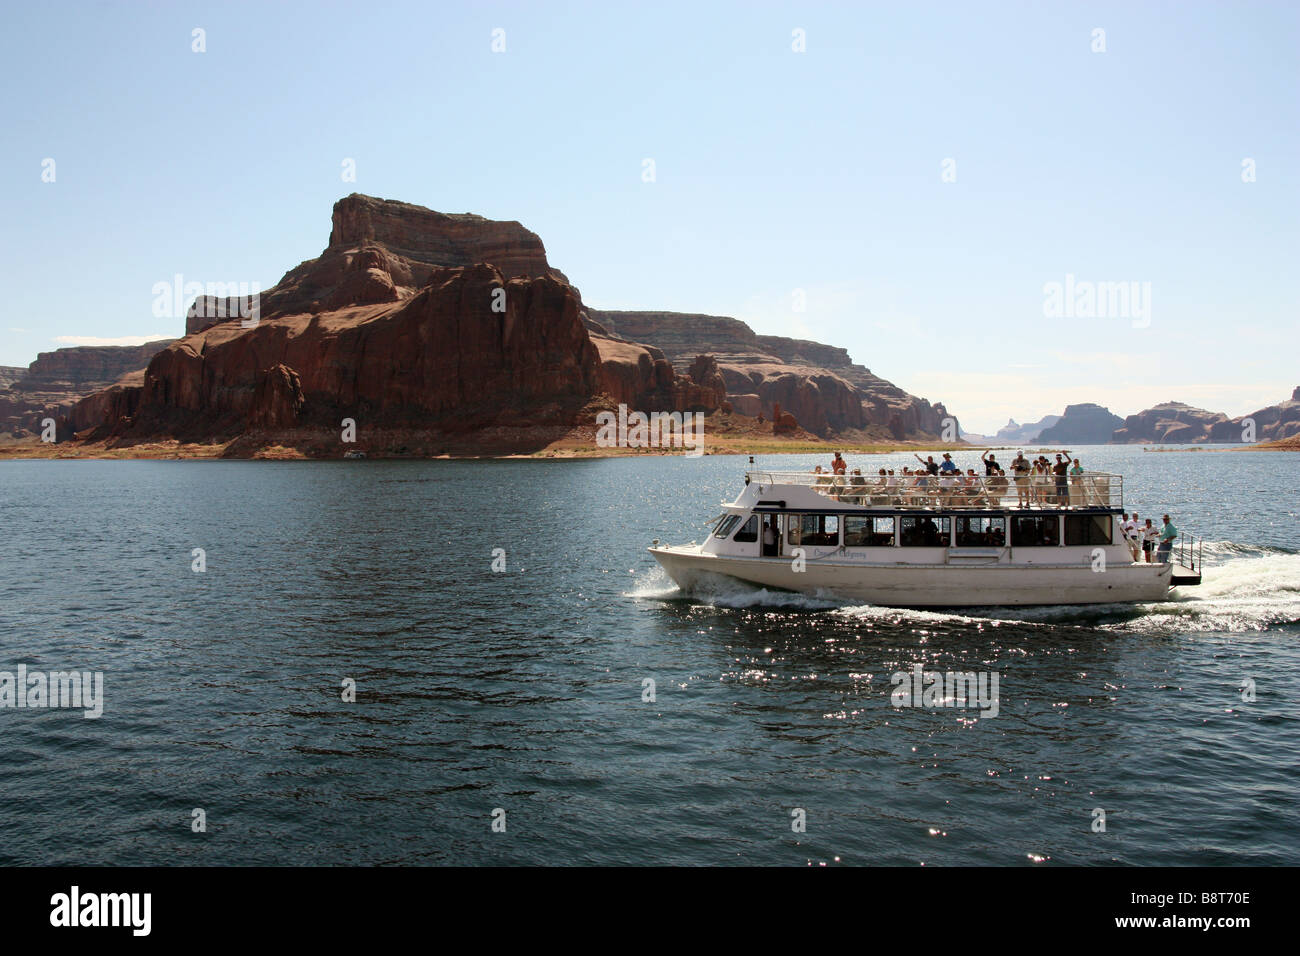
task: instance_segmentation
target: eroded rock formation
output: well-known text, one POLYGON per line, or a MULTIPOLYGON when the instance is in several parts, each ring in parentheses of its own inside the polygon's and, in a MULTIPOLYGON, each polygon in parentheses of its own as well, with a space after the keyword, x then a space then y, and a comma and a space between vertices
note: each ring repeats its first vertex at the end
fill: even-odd
POLYGON ((439 213, 417 206, 353 194, 335 204, 328 244, 320 256, 297 266, 255 300, 201 296, 188 311, 186 337, 158 352, 143 373, 114 383, 67 410, 67 420, 81 434, 135 441, 169 437, 200 441, 240 438, 243 448, 294 432, 337 433, 343 418, 355 418, 359 434, 491 432, 506 446, 523 446, 528 430, 565 429, 584 422, 593 408, 621 402, 642 410, 715 411, 724 406, 743 415, 770 415, 779 402, 776 427, 828 434, 873 429, 899 438, 937 436, 947 412, 876 377, 840 349, 816 343, 755 334, 738 320, 664 313, 600 313, 584 308, 579 292, 548 261, 540 239, 518 223, 439 213))
POLYGON ((174 340, 159 340, 138 346, 75 346, 41 353, 26 369, 15 369, 19 374, 6 384, 0 384, 0 432, 32 434, 40 433, 43 419, 52 418, 61 426, 57 432, 60 438, 71 437, 72 431, 67 425, 72 410, 81 399, 100 390, 107 389, 131 373, 142 370, 150 359, 174 340))
POLYGON ((779 403, 807 430, 822 436, 859 430, 897 438, 937 438, 943 433, 947 410, 908 393, 853 362, 845 349, 804 340, 758 335, 745 323, 731 317, 651 311, 606 311, 587 308, 592 323, 624 339, 647 343, 662 350, 674 367, 684 372, 697 354, 714 354, 735 411, 748 415, 771 415, 774 403, 779 403))
POLYGON ((1256 442, 1281 442, 1297 438, 1300 434, 1300 386, 1296 386, 1289 399, 1232 420, 1233 427, 1213 426, 1211 432, 1211 441, 1218 442, 1248 441, 1247 418, 1253 426, 1254 438, 1256 442))
MULTIPOLYGON (((290 270, 273 288, 260 294, 260 317, 289 314, 331 312, 350 306, 401 302, 415 295, 436 269, 486 263, 494 265, 504 276, 553 277, 566 284, 565 275, 550 267, 541 238, 515 221, 494 221, 472 214, 445 214, 412 204, 353 194, 335 203, 328 245, 321 255, 290 270)), ((185 334, 193 334, 222 321, 248 318, 252 305, 246 300, 203 296, 189 310, 185 334)))
MULTIPOLYGON (((299 427, 337 430, 345 417, 355 420, 358 432, 428 428, 451 434, 492 427, 564 426, 569 424, 600 387, 600 357, 582 325, 576 291, 555 277, 505 277, 493 265, 436 269, 416 295, 398 304, 368 304, 326 313, 275 315, 250 328, 226 321, 177 342, 155 357, 145 372, 131 420, 122 424, 122 434, 139 437, 163 434, 197 440, 231 438, 251 428, 284 430, 299 427), (492 310, 496 301, 504 301, 504 312, 492 310)), ((79 406, 77 421, 91 417, 79 406)))
POLYGON ((1125 418, 1120 426, 1112 432, 1111 441, 1118 443, 1208 443, 1211 429, 1215 426, 1231 423, 1225 414, 1211 412, 1179 402, 1173 401, 1162 403, 1125 418))
POLYGON ((1289 398, 1246 415, 1232 418, 1177 402, 1163 403, 1128 417, 1113 433, 1112 440, 1117 443, 1228 443, 1274 442, 1300 435, 1300 387, 1296 387, 1289 398))

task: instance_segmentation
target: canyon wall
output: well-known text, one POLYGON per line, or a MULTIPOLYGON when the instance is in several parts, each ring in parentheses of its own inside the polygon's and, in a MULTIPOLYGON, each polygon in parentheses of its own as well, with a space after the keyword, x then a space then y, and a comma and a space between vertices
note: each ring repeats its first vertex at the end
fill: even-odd
POLYGON ((948 414, 943 406, 912 395, 852 361, 846 349, 809 341, 756 334, 746 323, 730 317, 656 311, 610 311, 587 308, 590 320, 609 332, 659 348, 676 368, 686 369, 698 354, 709 353, 716 357, 731 401, 738 412, 771 416, 776 403, 793 416, 804 429, 821 436, 856 431, 874 432, 875 436, 902 439, 941 437, 948 414))

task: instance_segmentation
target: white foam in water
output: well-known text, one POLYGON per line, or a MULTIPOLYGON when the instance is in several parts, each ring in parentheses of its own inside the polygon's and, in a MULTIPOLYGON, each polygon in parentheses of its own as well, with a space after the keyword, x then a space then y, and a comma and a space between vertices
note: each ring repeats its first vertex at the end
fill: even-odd
POLYGON ((632 590, 623 593, 625 597, 648 599, 670 599, 682 596, 682 592, 669 577, 662 567, 656 564, 653 568, 635 578, 632 590))
POLYGON ((1223 561, 1206 567, 1201 586, 1180 588, 1171 601, 1135 605, 1127 604, 1052 607, 1016 607, 973 609, 967 613, 847 604, 828 595, 816 597, 767 589, 722 576, 689 594, 684 594, 659 566, 639 577, 629 597, 664 600, 689 599, 729 609, 763 607, 832 611, 838 616, 868 620, 898 620, 935 624, 998 623, 1039 625, 1078 624, 1117 630, 1244 631, 1300 622, 1300 554, 1236 545, 1231 542, 1206 542, 1206 559, 1223 561))
POLYGON ((1206 568, 1201 586, 1176 590, 1174 600, 1145 606, 1147 615, 1125 626, 1141 629, 1163 629, 1172 627, 1183 630, 1234 631, 1265 629, 1271 625, 1300 623, 1300 555, 1270 551, 1259 557, 1236 557, 1206 568))
POLYGON ((765 588, 755 589, 739 581, 718 582, 717 587, 709 590, 709 603, 721 607, 735 609, 758 607, 810 610, 832 610, 840 607, 843 603, 831 597, 818 597, 783 591, 770 591, 765 588))
POLYGON ((627 597, 658 600, 690 599, 721 608, 736 609, 759 607, 790 609, 827 610, 840 607, 843 603, 830 597, 823 598, 782 591, 774 591, 724 576, 714 576, 705 584, 698 586, 688 594, 679 589, 661 567, 657 566, 650 571, 637 577, 634 589, 626 593, 627 597))
POLYGON ((856 605, 840 608, 836 613, 841 616, 868 621, 887 621, 903 619, 913 623, 952 624, 975 623, 989 623, 995 619, 987 617, 973 617, 962 614, 935 610, 911 609, 872 605, 856 605))

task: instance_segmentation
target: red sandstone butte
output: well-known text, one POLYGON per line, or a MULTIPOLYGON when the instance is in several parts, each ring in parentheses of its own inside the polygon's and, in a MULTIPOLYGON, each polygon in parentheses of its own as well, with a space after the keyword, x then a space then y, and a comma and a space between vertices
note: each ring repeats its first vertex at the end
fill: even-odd
POLYGON ((639 410, 716 411, 727 401, 738 413, 757 416, 780 404, 787 412, 773 417, 777 427, 826 434, 885 428, 897 438, 935 431, 944 408, 915 398, 850 361, 846 351, 817 343, 757 335, 736 319, 663 313, 602 313, 584 307, 580 294, 548 261, 540 238, 517 222, 500 222, 469 214, 446 214, 405 203, 353 194, 335 203, 327 246, 320 255, 289 270, 257 303, 200 296, 188 312, 185 336, 158 352, 143 372, 130 375, 62 410, 68 433, 129 443, 174 438, 201 442, 240 439, 239 452, 310 433, 323 454, 335 453, 342 418, 355 419, 359 435, 386 433, 386 447, 429 448, 428 435, 488 435, 498 451, 533 449, 590 420, 594 409, 620 403, 639 410))
POLYGON ((354 418, 359 430, 431 428, 453 433, 493 426, 569 425, 600 386, 599 357, 580 320, 578 296, 570 286, 551 276, 506 278, 491 264, 432 270, 424 287, 401 303, 363 304, 326 312, 277 315, 245 329, 236 321, 221 323, 183 339, 156 356, 144 373, 141 396, 127 435, 168 435, 196 440, 230 438, 250 428, 339 427, 342 418, 354 418))
POLYGON ((253 432, 338 431, 342 418, 354 418, 360 434, 424 432, 465 435, 476 430, 507 430, 505 442, 533 448, 541 439, 520 437, 531 429, 564 429, 584 423, 589 404, 613 400, 649 410, 715 410, 726 395, 716 364, 705 359, 698 368, 704 382, 677 373, 659 350, 588 332, 579 291, 548 263, 540 238, 516 222, 496 222, 472 215, 447 215, 417 206, 353 194, 335 204, 329 243, 320 256, 296 266, 259 298, 257 324, 247 321, 249 302, 201 297, 188 312, 187 335, 156 355, 144 373, 85 398, 67 416, 76 433, 130 442, 175 437, 193 441, 226 440, 253 432))

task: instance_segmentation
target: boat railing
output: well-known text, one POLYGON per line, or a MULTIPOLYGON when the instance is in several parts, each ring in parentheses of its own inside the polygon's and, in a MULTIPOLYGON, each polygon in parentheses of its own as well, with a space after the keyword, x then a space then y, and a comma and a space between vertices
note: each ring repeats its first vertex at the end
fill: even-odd
POLYGON ((1180 532, 1171 549, 1170 557, 1173 562, 1182 567, 1199 574, 1202 569, 1202 557, 1204 538, 1196 534, 1180 532))
POLYGON ((1020 481, 1014 476, 851 475, 822 474, 784 471, 750 471, 745 480, 763 486, 786 485, 805 486, 830 499, 853 505, 882 508, 983 508, 1002 509, 1025 508, 1122 508, 1123 478, 1117 474, 1090 471, 1066 477, 1060 486, 1056 475, 1031 475, 1020 481))

